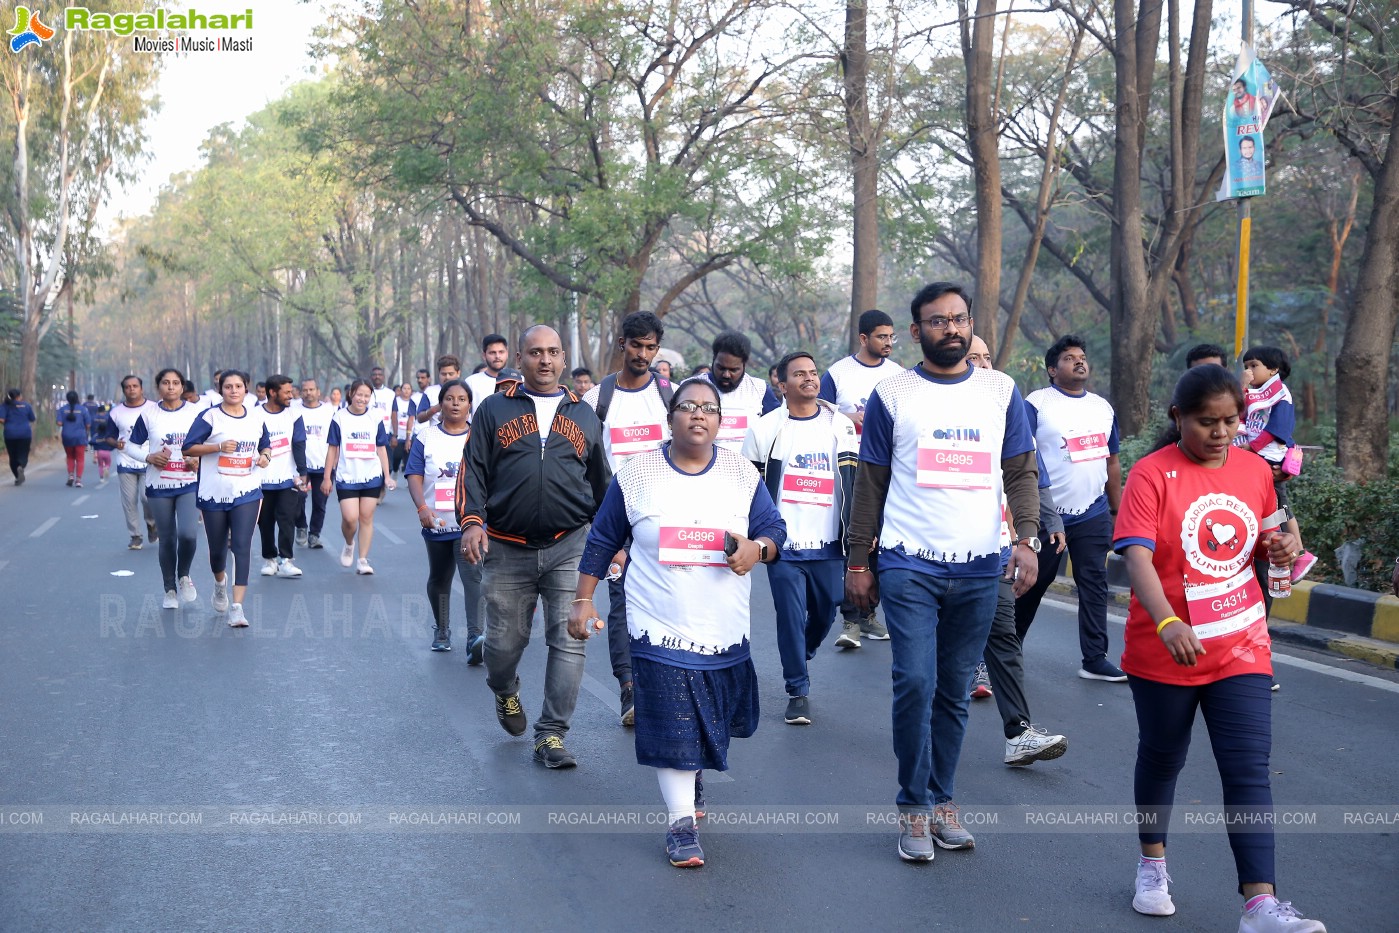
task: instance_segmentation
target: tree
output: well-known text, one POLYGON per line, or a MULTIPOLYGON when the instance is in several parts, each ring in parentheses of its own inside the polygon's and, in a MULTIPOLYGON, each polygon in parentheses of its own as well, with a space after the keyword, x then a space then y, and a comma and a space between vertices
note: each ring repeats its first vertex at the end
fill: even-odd
POLYGON ((53 324, 63 296, 75 286, 75 256, 91 249, 85 245, 110 178, 135 161, 144 142, 140 124, 151 108, 149 90, 155 79, 159 56, 135 54, 122 47, 127 41, 105 32, 64 30, 58 47, 34 45, 6 58, 0 68, 14 122, 6 132, 14 134, 5 195, 5 231, 10 240, 14 288, 21 306, 21 388, 34 399, 40 343, 53 324))

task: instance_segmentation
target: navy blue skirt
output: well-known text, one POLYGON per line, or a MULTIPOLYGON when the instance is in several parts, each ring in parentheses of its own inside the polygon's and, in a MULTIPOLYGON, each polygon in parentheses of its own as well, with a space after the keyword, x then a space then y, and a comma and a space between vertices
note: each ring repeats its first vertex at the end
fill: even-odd
POLYGON ((632 660, 635 712, 635 745, 638 764, 682 770, 728 770, 727 755, 730 738, 750 738, 755 732, 760 714, 756 675, 751 659, 722 669, 698 670, 678 667, 634 656, 632 660))

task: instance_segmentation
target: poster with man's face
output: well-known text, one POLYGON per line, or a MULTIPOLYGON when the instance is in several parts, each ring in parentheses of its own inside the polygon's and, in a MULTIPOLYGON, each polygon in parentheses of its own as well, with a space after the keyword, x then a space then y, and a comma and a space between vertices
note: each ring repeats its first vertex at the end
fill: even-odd
POLYGON ((1263 131, 1279 96, 1279 88, 1264 65, 1255 57, 1251 46, 1245 45, 1240 53, 1232 82, 1224 103, 1222 115, 1226 164, 1226 173, 1219 195, 1220 200, 1263 195, 1266 191, 1263 131))

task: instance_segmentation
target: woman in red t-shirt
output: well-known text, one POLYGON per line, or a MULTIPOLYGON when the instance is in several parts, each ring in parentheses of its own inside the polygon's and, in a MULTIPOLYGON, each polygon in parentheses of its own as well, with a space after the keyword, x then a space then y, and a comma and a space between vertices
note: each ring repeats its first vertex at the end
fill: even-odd
POLYGON ((1271 469, 1256 453, 1232 445, 1245 405, 1240 381, 1221 366, 1205 365, 1188 370, 1177 384, 1169 412, 1171 425, 1154 452, 1132 466, 1114 531, 1114 548, 1125 557, 1133 589, 1121 668, 1128 674, 1140 730, 1133 788, 1143 831, 1133 907, 1143 915, 1173 915, 1165 864, 1166 830, 1178 775, 1185 762, 1196 709, 1202 709, 1221 778, 1229 838, 1245 905, 1239 933, 1285 930, 1294 933, 1325 933, 1321 923, 1304 919, 1274 896, 1274 849, 1269 761, 1271 742, 1271 651, 1262 593, 1252 567, 1256 555, 1289 568, 1299 550, 1294 536, 1280 531, 1271 469))

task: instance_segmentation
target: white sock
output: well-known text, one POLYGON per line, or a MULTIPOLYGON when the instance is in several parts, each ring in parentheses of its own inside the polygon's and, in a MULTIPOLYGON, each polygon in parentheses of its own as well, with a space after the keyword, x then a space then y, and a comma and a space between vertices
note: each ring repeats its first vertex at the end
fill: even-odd
POLYGON ((668 821, 672 824, 681 819, 687 817, 694 819, 695 815, 694 805, 696 772, 665 768, 656 768, 661 793, 668 811, 668 821))

